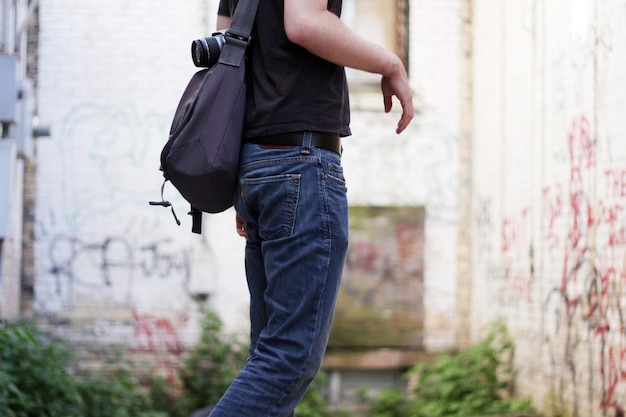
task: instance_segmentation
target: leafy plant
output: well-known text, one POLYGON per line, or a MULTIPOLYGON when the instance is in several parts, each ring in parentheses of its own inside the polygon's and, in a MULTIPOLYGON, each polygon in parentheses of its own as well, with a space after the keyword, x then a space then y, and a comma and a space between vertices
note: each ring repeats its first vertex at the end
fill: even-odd
POLYGON ((63 342, 37 329, 34 325, 27 323, 12 323, 1 321, 0 329, 0 415, 10 417, 68 417, 81 416, 84 404, 75 380, 65 369, 70 357, 63 342))
POLYGON ((11 323, 4 321, 0 323, 0 416, 7 417, 166 417, 168 416, 151 408, 150 399, 140 388, 128 372, 117 370, 108 375, 102 374, 83 380, 78 380, 67 371, 71 356, 70 351, 65 342, 37 328, 34 324, 26 322, 11 323))
POLYGON ((83 416, 93 417, 168 417, 167 413, 156 411, 150 397, 142 391, 140 386, 127 371, 118 368, 110 375, 97 375, 79 383, 79 390, 84 401, 83 416))
MULTIPOLYGON (((248 349, 234 337, 222 334, 222 324, 217 314, 208 311, 202 322, 202 334, 196 347, 189 353, 179 374, 182 384, 182 390, 178 391, 164 378, 151 375, 138 375, 122 363, 122 356, 106 366, 106 371, 79 379, 67 372, 71 359, 71 352, 65 342, 39 329, 33 323, 21 322, 12 323, 0 321, 0 417, 187 417, 195 410, 218 401, 245 362, 248 349)), ((324 394, 326 375, 322 372, 316 377, 297 409, 297 414, 302 417, 329 417, 336 415, 329 412, 324 394)))
POLYGON ((406 402, 406 394, 398 389, 389 389, 382 390, 376 401, 371 407, 370 412, 370 416, 383 417, 404 417, 405 413, 404 406, 406 402))
POLYGON ((183 385, 184 394, 178 406, 180 415, 184 416, 188 415, 194 410, 216 403, 225 391, 244 364, 247 357, 247 348, 233 336, 222 335, 222 323, 218 315, 211 311, 207 311, 201 323, 202 331, 200 339, 196 347, 189 354, 179 375, 183 385))
POLYGON ((487 337, 481 342, 471 345, 457 354, 440 354, 433 363, 418 363, 406 375, 415 381, 415 385, 407 395, 391 390, 385 391, 371 407, 371 417, 465 417, 504 414, 518 412, 533 412, 533 406, 528 398, 517 399, 511 396, 514 378, 512 363, 514 346, 508 338, 503 325, 494 325, 487 337))

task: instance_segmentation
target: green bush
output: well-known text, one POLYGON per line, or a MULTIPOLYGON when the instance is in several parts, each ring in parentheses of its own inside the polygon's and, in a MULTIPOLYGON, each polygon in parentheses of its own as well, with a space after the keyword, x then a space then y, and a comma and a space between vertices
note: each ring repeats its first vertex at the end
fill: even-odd
POLYGON ((150 398, 139 390, 137 385, 127 372, 119 370, 107 376, 103 374, 84 380, 78 380, 67 371, 71 356, 65 342, 39 329, 33 323, 0 321, 0 416, 9 417, 167 417, 167 415, 154 410, 150 404, 150 398))
MULTIPOLYGON (((247 357, 247 347, 233 336, 223 335, 220 318, 215 313, 208 311, 202 322, 202 331, 199 343, 189 352, 179 373, 183 389, 178 393, 165 379, 151 375, 135 375, 119 362, 106 367, 107 371, 82 379, 76 378, 68 372, 71 354, 65 342, 39 329, 33 323, 0 321, 0 416, 7 417, 188 417, 193 411, 216 403, 244 364, 247 357)), ((326 375, 321 372, 314 381, 296 410, 300 417, 331 417, 324 395, 326 375)))
POLYGON ((512 367, 513 345, 507 337, 504 327, 496 324, 487 337, 481 342, 471 345, 457 354, 442 354, 432 363, 418 363, 406 375, 416 383, 407 394, 394 390, 385 390, 372 405, 370 416, 376 417, 462 417, 481 416, 522 412, 533 412, 533 406, 528 398, 515 398, 511 396, 514 378, 514 371, 512 367))
POLYGON ((201 323, 202 329, 200 340, 193 350, 189 353, 179 374, 183 387, 183 395, 176 410, 172 410, 172 415, 187 416, 194 410, 215 404, 226 390, 245 362, 248 355, 248 348, 233 336, 223 335, 222 330, 222 323, 218 315, 211 311, 207 311, 201 323))
POLYGON ((0 415, 8 417, 74 417, 83 416, 82 412, 84 405, 78 386, 72 376, 67 373, 66 368, 70 357, 64 343, 37 329, 34 325, 26 323, 10 323, 1 321, 0 329, 0 415))

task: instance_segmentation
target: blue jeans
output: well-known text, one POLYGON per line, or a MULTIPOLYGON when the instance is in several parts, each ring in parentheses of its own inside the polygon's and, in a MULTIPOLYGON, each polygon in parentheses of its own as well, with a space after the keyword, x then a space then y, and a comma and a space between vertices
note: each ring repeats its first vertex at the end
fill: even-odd
POLYGON ((248 237, 245 252, 245 264, 250 297, 251 342, 248 361, 213 411, 210 417, 274 417, 293 416, 295 407, 302 398, 319 369, 326 348, 348 243, 348 219, 346 187, 339 155, 329 150, 306 146, 277 149, 254 144, 244 144, 241 154, 239 174, 239 193, 235 200, 236 211, 245 222, 248 237))

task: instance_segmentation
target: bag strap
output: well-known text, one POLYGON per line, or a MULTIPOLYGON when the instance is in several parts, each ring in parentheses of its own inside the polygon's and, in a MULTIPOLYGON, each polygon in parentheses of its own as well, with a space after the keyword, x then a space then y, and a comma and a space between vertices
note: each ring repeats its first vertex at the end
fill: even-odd
POLYGON ((237 38, 248 40, 253 26, 259 2, 259 0, 239 0, 231 21, 231 28, 227 31, 237 38))
POLYGON ((259 0, 240 0, 232 17, 231 26, 226 32, 225 37, 225 44, 220 54, 219 63, 234 66, 239 66, 243 61, 246 49, 250 41, 250 36, 258 8, 259 0))
MULTIPOLYGON (((231 23, 231 27, 226 31, 225 38, 225 44, 222 49, 218 62, 224 64, 232 66, 239 66, 244 62, 245 52, 250 41, 250 36, 260 0, 240 0, 235 10, 231 23)), ((202 211, 192 206, 188 214, 192 216, 192 233, 201 234, 202 224, 202 211)))
MULTIPOLYGON (((245 52, 250 41, 250 36, 258 8, 259 0, 240 0, 232 17, 231 26, 226 32, 225 39, 225 44, 222 49, 218 62, 224 64, 232 66, 240 66, 245 56, 245 52)), ((202 220, 202 211, 192 206, 188 214, 192 216, 192 233, 201 234, 202 220)), ((154 206, 159 205, 165 207, 170 207, 173 215, 177 224, 181 224, 175 212, 172 204, 163 197, 165 183, 169 180, 166 178, 161 187, 161 201, 150 201, 149 204, 154 206)))
POLYGON ((192 218, 192 233, 201 234, 202 230, 202 211, 201 211, 197 209, 193 206, 192 205, 189 213, 188 214, 193 217, 192 218))

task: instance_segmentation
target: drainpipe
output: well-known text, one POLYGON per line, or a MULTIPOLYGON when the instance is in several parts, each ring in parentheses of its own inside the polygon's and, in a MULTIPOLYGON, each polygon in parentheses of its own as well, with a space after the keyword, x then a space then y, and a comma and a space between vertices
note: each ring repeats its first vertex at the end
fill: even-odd
POLYGON ((473 215, 472 206, 473 192, 472 163, 473 117, 473 25, 474 0, 465 0, 461 13, 462 37, 463 70, 461 74, 462 79, 461 86, 461 112, 459 154, 459 197, 457 243, 457 313, 456 343, 459 348, 465 347, 471 342, 472 320, 472 282, 473 268, 472 221, 473 215))

